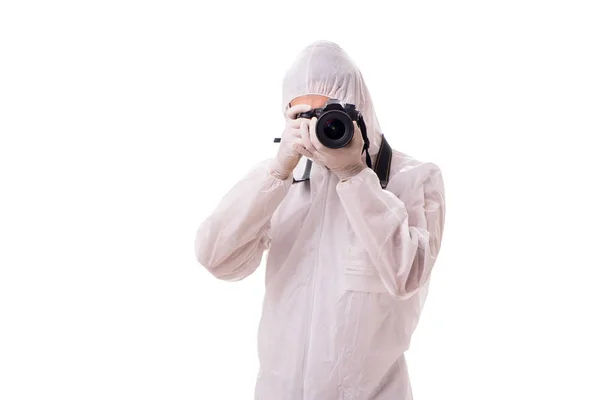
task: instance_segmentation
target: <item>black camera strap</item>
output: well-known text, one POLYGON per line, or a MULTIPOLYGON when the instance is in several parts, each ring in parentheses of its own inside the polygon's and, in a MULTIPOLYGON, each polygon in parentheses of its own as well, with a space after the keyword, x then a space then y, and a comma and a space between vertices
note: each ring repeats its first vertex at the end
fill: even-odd
POLYGON ((357 119, 357 123, 360 129, 361 133, 363 137, 364 144, 362 153, 366 153, 366 162, 368 167, 372 169, 372 165, 370 155, 368 152, 368 150, 370 146, 370 142, 367 133, 367 129, 366 124, 361 114, 359 114, 357 119))
POLYGON ((377 158, 374 169, 380 181, 380 183, 383 189, 387 189, 386 188, 389 182, 389 177, 393 152, 392 148, 387 141, 384 135, 382 133, 382 141, 380 149, 377 158))

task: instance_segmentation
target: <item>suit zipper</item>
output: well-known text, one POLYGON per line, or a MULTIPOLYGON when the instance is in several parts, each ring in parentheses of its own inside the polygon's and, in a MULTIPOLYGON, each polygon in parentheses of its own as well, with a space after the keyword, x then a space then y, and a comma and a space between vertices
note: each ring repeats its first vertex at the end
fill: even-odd
POLYGON ((323 222, 327 206, 327 199, 329 191, 329 171, 323 175, 325 175, 325 192, 321 217, 320 231, 318 236, 318 240, 315 252, 315 261, 313 271, 311 290, 311 300, 309 312, 309 321, 305 337, 305 345, 303 363, 302 386, 302 400, 304 397, 304 393, 307 365, 307 358, 309 353, 310 345, 312 341, 310 337, 311 336, 312 326, 313 312, 315 305, 315 297, 316 275, 318 266, 321 240, 323 233, 323 222))

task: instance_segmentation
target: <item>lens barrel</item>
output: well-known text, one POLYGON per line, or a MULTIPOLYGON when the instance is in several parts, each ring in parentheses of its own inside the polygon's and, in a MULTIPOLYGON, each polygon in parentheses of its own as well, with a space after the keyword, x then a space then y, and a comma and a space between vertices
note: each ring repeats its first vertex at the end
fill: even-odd
POLYGON ((352 139, 354 134, 354 127, 352 119, 344 111, 332 110, 324 113, 319 116, 316 127, 316 135, 320 142, 325 146, 332 149, 337 149, 345 147, 352 139))
POLYGON ((314 109, 307 112, 299 113, 296 118, 304 118, 311 119, 317 116, 316 134, 319 141, 325 146, 332 149, 337 149, 345 147, 352 140, 354 133, 354 127, 353 120, 349 113, 356 118, 356 110, 354 105, 350 104, 343 106, 336 100, 332 98, 323 109, 314 109))

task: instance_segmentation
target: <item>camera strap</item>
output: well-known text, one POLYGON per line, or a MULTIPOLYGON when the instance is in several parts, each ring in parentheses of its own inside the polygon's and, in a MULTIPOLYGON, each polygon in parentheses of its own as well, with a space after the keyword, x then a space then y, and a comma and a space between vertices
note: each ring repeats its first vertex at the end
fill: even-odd
POLYGON ((372 165, 370 155, 368 152, 368 150, 370 146, 370 142, 367 133, 367 129, 366 124, 361 114, 359 114, 357 119, 357 123, 360 129, 361 133, 363 137, 364 144, 362 153, 366 153, 366 162, 368 167, 372 169, 372 165))
POLYGON ((380 181, 380 183, 383 189, 387 189, 386 188, 389 182, 389 177, 393 152, 392 148, 387 141, 384 135, 382 133, 382 141, 375 165, 373 169, 376 173, 380 181))

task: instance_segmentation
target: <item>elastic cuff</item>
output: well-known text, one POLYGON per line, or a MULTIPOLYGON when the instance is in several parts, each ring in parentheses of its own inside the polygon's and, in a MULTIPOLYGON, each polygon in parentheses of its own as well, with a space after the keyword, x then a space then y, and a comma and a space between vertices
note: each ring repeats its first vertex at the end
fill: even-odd
POLYGON ((271 175, 276 178, 283 181, 288 180, 292 172, 284 172, 279 166, 276 160, 272 160, 269 165, 268 168, 271 175))
POLYGON ((351 167, 347 169, 336 173, 340 179, 340 181, 344 182, 359 174, 366 169, 367 169, 367 166, 361 163, 351 167))

